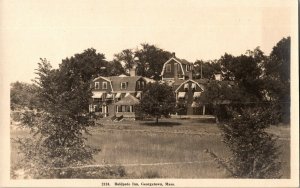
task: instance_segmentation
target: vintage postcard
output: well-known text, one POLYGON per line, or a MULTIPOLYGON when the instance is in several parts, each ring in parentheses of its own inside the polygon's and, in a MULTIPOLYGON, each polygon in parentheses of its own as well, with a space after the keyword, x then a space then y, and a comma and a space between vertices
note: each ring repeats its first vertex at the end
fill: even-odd
POLYGON ((41 0, 0 0, 0 23, 1 143, 1 167, 0 186, 7 187, 299 187, 299 108, 298 3, 292 0, 241 1, 235 0, 142 0, 71 0, 41 0))

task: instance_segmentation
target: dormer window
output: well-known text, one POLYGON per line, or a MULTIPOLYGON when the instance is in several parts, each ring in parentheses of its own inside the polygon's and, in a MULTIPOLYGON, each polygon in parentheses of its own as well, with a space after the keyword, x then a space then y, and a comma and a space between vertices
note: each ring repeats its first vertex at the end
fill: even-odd
POLYGON ((191 69, 190 65, 186 65, 186 70, 187 72, 191 70, 191 69))
POLYGON ((141 82, 139 81, 137 81, 137 88, 140 89, 141 89, 141 82))
POLYGON ((187 93, 189 86, 189 85, 190 84, 186 83, 184 85, 184 89, 187 93))
POLYGON ((141 87, 143 90, 145 86, 145 82, 141 81, 141 87))
POLYGON ((196 89, 196 84, 194 83, 192 83, 191 87, 194 92, 196 89))
POLYGON ((107 82, 102 82, 102 89, 107 89, 107 82))
POLYGON ((171 72, 171 64, 167 64, 166 67, 166 72, 171 72))
POLYGON ((121 85, 121 89, 127 89, 128 82, 122 82, 121 85))
POLYGON ((100 87, 99 82, 95 82, 95 89, 100 89, 100 87))

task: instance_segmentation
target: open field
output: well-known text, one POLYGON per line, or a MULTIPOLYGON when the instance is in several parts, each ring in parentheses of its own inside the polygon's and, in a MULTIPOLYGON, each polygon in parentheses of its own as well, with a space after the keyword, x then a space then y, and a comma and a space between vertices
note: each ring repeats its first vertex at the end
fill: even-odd
MULTIPOLYGON (((222 142, 220 132, 216 124, 212 123, 202 123, 197 120, 183 120, 170 119, 162 121, 160 126, 156 126, 150 122, 126 122, 126 121, 114 123, 110 122, 103 122, 103 125, 89 128, 92 136, 88 136, 88 143, 93 146, 100 148, 102 151, 95 156, 95 164, 123 165, 126 169, 127 173, 134 177, 141 177, 146 178, 152 174, 156 174, 161 178, 227 178, 228 174, 222 168, 218 168, 214 161, 203 152, 206 148, 211 150, 221 157, 225 157, 230 154, 222 142)), ((282 154, 281 159, 283 163, 283 178, 290 178, 289 168, 290 151, 289 140, 289 127, 285 126, 275 127, 270 127, 270 132, 280 137, 279 142, 282 146, 282 154)), ((11 135, 12 137, 28 135, 25 130, 13 129, 11 135)), ((12 148, 12 165, 15 161, 20 159, 16 153, 16 147, 13 143, 12 148)))

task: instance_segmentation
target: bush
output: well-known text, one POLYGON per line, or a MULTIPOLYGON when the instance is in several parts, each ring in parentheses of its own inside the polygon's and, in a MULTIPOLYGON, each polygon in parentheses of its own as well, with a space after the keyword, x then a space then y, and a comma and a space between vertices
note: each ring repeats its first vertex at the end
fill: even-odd
POLYGON ((268 110, 260 108, 249 108, 240 112, 242 113, 232 112, 233 118, 228 123, 219 125, 222 132, 223 141, 231 152, 231 157, 227 160, 223 159, 219 159, 216 155, 211 152, 211 156, 217 160, 219 165, 223 166, 233 177, 240 178, 280 178, 281 174, 280 175, 281 164, 278 159, 280 146, 276 144, 277 139, 272 135, 267 133, 265 130, 270 125, 271 121, 268 110))

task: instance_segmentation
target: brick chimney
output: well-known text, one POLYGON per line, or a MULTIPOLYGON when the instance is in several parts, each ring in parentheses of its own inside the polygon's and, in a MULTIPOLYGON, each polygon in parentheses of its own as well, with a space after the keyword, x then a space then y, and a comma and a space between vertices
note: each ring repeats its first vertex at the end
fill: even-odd
POLYGON ((130 77, 132 77, 136 76, 136 65, 133 65, 131 69, 130 68, 129 73, 130 77))
POLYGON ((139 61, 138 57, 134 57, 134 63, 132 67, 129 71, 129 75, 132 77, 136 76, 136 70, 138 59, 139 61))
POLYGON ((174 52, 172 53, 172 57, 176 58, 175 57, 177 56, 175 56, 175 52, 174 52))

